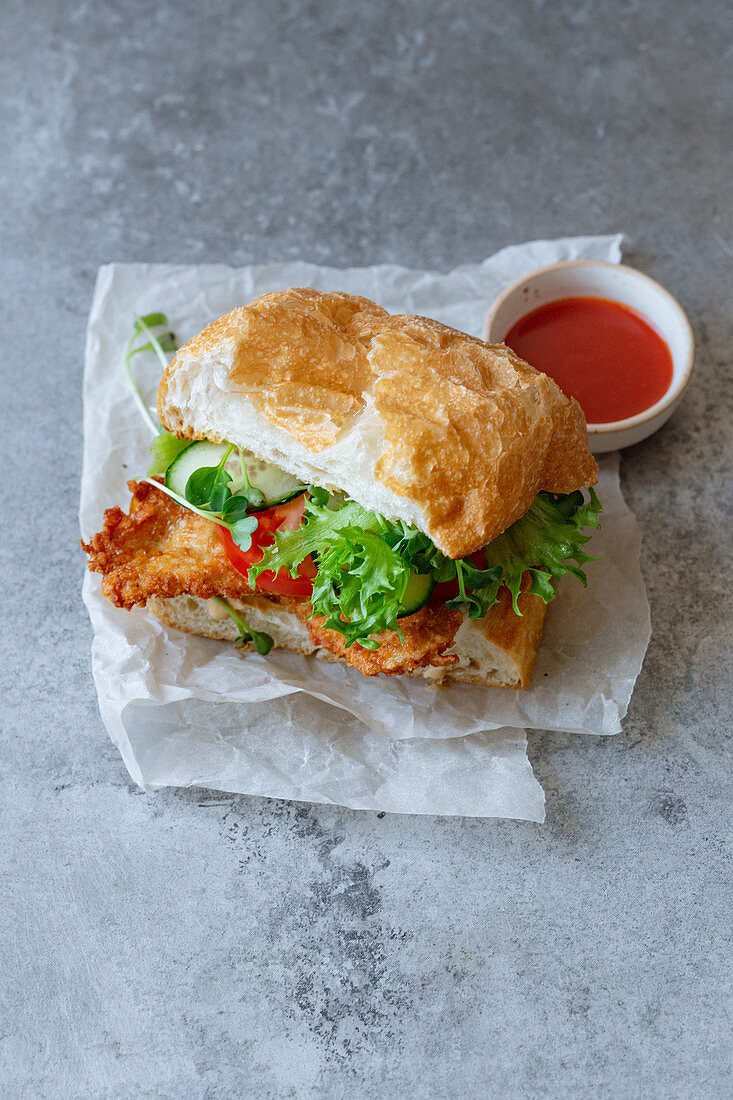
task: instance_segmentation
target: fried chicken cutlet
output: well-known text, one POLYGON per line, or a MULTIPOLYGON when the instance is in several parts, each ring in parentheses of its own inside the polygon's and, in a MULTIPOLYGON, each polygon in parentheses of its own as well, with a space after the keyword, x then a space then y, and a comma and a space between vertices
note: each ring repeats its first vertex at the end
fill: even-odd
MULTIPOLYGON (((103 574, 102 592, 114 605, 130 610, 136 606, 144 606, 150 598, 171 599, 184 594, 206 600, 217 596, 246 602, 253 594, 246 577, 230 564, 214 523, 182 507, 151 484, 130 481, 132 496, 129 515, 117 507, 105 511, 103 530, 81 546, 89 556, 89 570, 103 574)), ((430 665, 437 667, 453 664, 457 658, 447 654, 463 619, 460 612, 450 610, 443 604, 430 604, 400 620, 404 643, 393 630, 380 634, 380 648, 372 651, 357 644, 345 648, 343 635, 324 627, 324 617, 313 615, 309 602, 258 591, 256 599, 288 604, 303 622, 314 645, 358 668, 364 675, 402 675, 430 665)))

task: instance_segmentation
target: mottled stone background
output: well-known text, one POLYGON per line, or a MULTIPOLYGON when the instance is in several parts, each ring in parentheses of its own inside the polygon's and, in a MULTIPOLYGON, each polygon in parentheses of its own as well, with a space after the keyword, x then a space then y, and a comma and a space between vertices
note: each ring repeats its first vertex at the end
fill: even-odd
POLYGON ((2 10, 0 218, 2 239, 4 521, 2 525, 3 630, 0 636, 3 746, 0 1091, 7 1097, 730 1097, 729 890, 730 783, 723 770, 731 723, 731 344, 732 8, 722 2, 408 2, 178 2, 5 0, 2 10), (529 753, 548 795, 548 824, 391 817, 190 790, 146 796, 132 786, 99 720, 89 661, 90 627, 79 595, 84 560, 75 545, 81 447, 80 392, 85 321, 97 265, 113 260, 260 262, 299 257, 345 266, 387 261, 442 270, 526 238, 625 230, 629 260, 663 281, 689 309, 699 342, 698 369, 682 409, 660 434, 624 455, 623 484, 646 533, 643 559, 655 633, 622 736, 609 740, 534 735, 529 753))

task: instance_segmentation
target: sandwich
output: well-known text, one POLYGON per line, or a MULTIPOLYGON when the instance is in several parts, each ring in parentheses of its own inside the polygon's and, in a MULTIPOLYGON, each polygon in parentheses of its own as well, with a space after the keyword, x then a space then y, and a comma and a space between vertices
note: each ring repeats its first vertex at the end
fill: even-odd
POLYGON ((91 571, 101 573, 103 594, 120 608, 145 608, 172 628, 236 644, 243 652, 266 655, 273 646, 351 665, 366 675, 398 675, 512 688, 527 686, 549 604, 567 572, 585 583, 587 528, 598 527, 597 466, 588 449, 585 420, 578 404, 504 345, 490 345, 429 318, 391 314, 368 298, 303 288, 268 294, 216 320, 174 354, 158 388, 157 409, 162 427, 153 442, 151 469, 130 485, 131 507, 107 509, 102 530, 83 545, 91 571))

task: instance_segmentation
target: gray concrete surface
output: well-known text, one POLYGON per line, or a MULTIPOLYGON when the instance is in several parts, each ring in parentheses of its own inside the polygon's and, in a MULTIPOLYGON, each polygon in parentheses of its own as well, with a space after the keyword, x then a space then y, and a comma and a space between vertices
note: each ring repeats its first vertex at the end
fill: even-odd
POLYGON ((1 692, 3 744, 0 1092, 6 1097, 726 1097, 731 1095, 729 953, 731 650, 731 179, 733 175, 731 7, 722 3, 416 2, 107 3, 7 0, 2 10, 2 156, 3 466, 1 692), (191 791, 144 795, 132 786, 99 721, 89 665, 90 630, 79 592, 84 562, 75 544, 81 445, 80 388, 85 321, 96 267, 110 260, 261 262, 298 256, 342 265, 392 261, 444 269, 524 238, 624 229, 630 260, 670 286, 691 312, 699 344, 698 369, 684 405, 667 428, 623 457, 624 486, 646 533, 643 562, 653 610, 654 636, 623 735, 610 740, 534 735, 530 755, 548 795, 548 824, 402 818, 191 791))

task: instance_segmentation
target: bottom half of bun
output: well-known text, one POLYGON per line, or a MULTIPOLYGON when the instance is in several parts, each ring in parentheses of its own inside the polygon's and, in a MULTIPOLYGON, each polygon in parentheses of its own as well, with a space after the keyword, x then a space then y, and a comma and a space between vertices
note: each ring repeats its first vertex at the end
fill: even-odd
MULTIPOLYGON (((520 689, 528 684, 541 636, 546 606, 538 597, 526 595, 520 596, 521 616, 516 615, 507 601, 497 604, 484 619, 474 620, 466 617, 459 628, 452 646, 447 653, 458 658, 452 665, 420 668, 408 674, 436 684, 461 682, 485 686, 520 689)), ((247 622, 254 630, 266 632, 273 638, 274 646, 308 656, 312 655, 331 661, 344 660, 314 643, 305 624, 289 606, 254 595, 241 601, 247 622)), ((222 641, 235 641, 238 631, 231 619, 220 620, 212 618, 207 600, 190 595, 180 595, 173 598, 149 598, 146 607, 171 628, 222 641)), ((244 655, 251 650, 251 645, 240 649, 244 655)))

